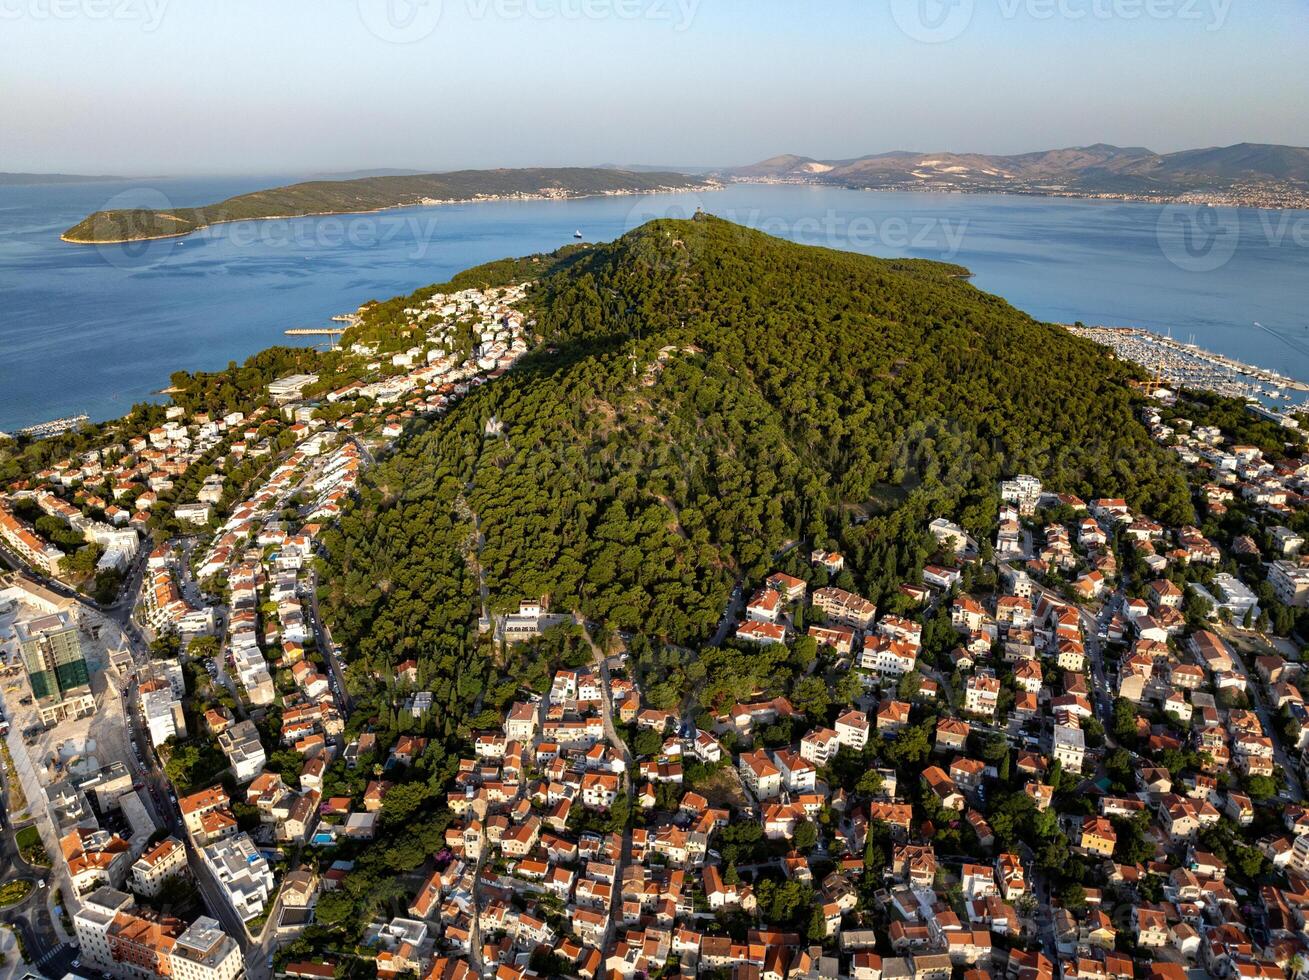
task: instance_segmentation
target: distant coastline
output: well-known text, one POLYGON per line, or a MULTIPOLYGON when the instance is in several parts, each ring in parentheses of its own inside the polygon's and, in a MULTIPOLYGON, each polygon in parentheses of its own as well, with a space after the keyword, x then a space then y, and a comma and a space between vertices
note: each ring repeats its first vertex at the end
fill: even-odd
POLYGON ((704 190, 721 186, 717 180, 667 172, 638 173, 584 168, 479 171, 411 176, 388 176, 339 181, 312 181, 242 195, 205 207, 96 211, 59 236, 63 242, 78 245, 100 245, 185 237, 207 227, 234 222, 373 213, 404 208, 501 201, 573 200, 579 198, 704 190))
MULTIPOLYGON (((0 374, 7 396, 0 399, 0 428, 11 433, 33 423, 86 411, 94 420, 117 417, 134 401, 159 399, 173 369, 219 370, 273 344, 301 345, 282 335, 286 328, 313 325, 368 299, 412 290, 420 266, 436 277, 466 265, 569 243, 579 227, 592 242, 614 238, 639 215, 689 212, 697 205, 747 223, 773 216, 783 237, 805 218, 832 211, 878 225, 889 216, 911 229, 939 228, 941 209, 970 223, 965 247, 953 258, 974 273, 974 282, 1045 321, 1137 325, 1185 339, 1193 333, 1202 346, 1309 381, 1309 362, 1264 332, 1235 343, 1225 326, 1250 321, 1246 311, 1258 306, 1264 323, 1308 341, 1295 276, 1304 267, 1296 249, 1272 248, 1263 236, 1242 234, 1237 259, 1207 278, 1232 301, 1210 308, 1188 292, 1197 277, 1179 274, 1155 243, 1156 206, 1041 200, 1015 195, 858 194, 842 187, 725 184, 710 192, 555 201, 502 202, 357 217, 318 218, 246 226, 255 242, 247 243, 231 229, 202 233, 182 247, 183 238, 132 246, 100 246, 105 261, 86 262, 98 249, 79 250, 59 240, 59 232, 109 197, 86 184, 73 195, 53 184, 34 195, 30 218, 0 237, 0 243, 29 240, 31 248, 6 248, 6 270, 25 285, 6 325, 11 357, 0 374), (322 224, 389 223, 392 233, 362 241, 314 237, 322 224), (1050 243, 1033 264, 1010 261, 1010 238, 1033 230, 1050 243), (1160 281, 1148 289, 1114 278, 1124 254, 1158 272, 1160 281), (1077 266, 1124 286, 1109 299, 1063 261, 1073 249, 1077 266), (1114 212, 1132 234, 1107 239, 1096 232, 1098 211, 1114 212), (262 229, 309 236, 304 259, 281 247, 281 232, 266 241, 262 229), (62 344, 47 337, 81 337, 108 320, 105 344, 62 344), (122 269, 180 273, 154 276, 148 302, 142 302, 137 275, 123 275, 122 269), (191 275, 200 270, 239 269, 243 288, 234 296, 228 275, 191 275), (411 216, 427 214, 441 231, 419 242, 431 230, 411 216), (1283 274, 1290 288, 1268 292, 1283 274)), ((160 184, 163 193, 192 200, 218 200, 261 184, 217 179, 160 184)), ((869 246, 892 257, 911 251, 890 243, 871 242, 869 246)), ((927 244, 931 254, 941 255, 948 244, 939 234, 927 244)))
POLYGON ((835 186, 861 190, 924 191, 943 193, 1001 193, 1083 199, 1122 200, 1163 204, 1204 205, 1280 210, 1309 208, 1309 147, 1247 143, 1158 154, 1144 147, 1121 147, 1102 143, 1009 155, 979 153, 894 151, 841 160, 822 160, 786 153, 748 166, 724 169, 716 174, 724 179, 835 186))
POLYGON ((518 194, 492 195, 442 200, 425 200, 383 207, 357 210, 343 210, 217 219, 184 231, 147 235, 134 238, 123 238, 99 240, 68 237, 68 231, 60 235, 60 240, 70 244, 91 245, 124 244, 134 241, 145 241, 187 237, 209 227, 247 221, 265 221, 378 213, 415 208, 446 206, 456 204, 487 203, 511 201, 575 200, 600 197, 630 196, 659 193, 682 193, 716 188, 714 183, 699 183, 682 187, 669 187, 652 190, 637 189, 560 195, 556 194, 518 194))
POLYGON ((32 173, 0 172, 0 186, 24 186, 77 183, 100 183, 120 181, 127 178, 110 175, 87 175, 52 173, 32 173))
POLYGON ((1180 194, 1131 192, 1083 191, 1064 188, 1032 187, 1008 184, 967 186, 947 185, 925 181, 920 182, 865 184, 846 183, 814 177, 787 177, 746 176, 729 178, 731 184, 770 186, 791 186, 834 187, 856 191, 876 193, 911 193, 977 195, 991 194, 1024 197, 1078 200, 1097 200, 1162 205, 1179 205, 1246 208, 1254 210, 1309 210, 1309 192, 1292 189, 1269 190, 1262 187, 1243 192, 1239 190, 1205 192, 1195 191, 1180 194))

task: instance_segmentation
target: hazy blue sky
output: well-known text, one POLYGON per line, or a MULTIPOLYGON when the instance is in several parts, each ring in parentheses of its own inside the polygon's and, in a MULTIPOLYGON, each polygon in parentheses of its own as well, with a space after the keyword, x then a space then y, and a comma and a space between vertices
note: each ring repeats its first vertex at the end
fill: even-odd
POLYGON ((0 0, 0 170, 141 174, 306 172, 381 167, 446 169, 461 166, 645 163, 685 165, 742 163, 785 152, 840 158, 893 149, 1013 152, 1103 141, 1166 150, 1247 141, 1309 144, 1309 0, 944 0, 792 0, 418 0, 147 0, 0 0))

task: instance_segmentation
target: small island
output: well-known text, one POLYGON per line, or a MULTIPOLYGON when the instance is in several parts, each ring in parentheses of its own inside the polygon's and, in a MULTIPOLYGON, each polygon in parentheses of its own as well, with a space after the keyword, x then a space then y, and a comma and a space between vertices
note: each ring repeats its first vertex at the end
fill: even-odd
POLYGON ((526 169, 470 170, 431 174, 369 177, 360 179, 309 181, 236 196, 212 205, 162 210, 136 209, 97 211, 63 233, 61 239, 74 244, 106 244, 185 236, 210 225, 236 221, 369 212, 395 208, 485 200, 569 198, 703 189, 717 185, 712 181, 673 172, 634 172, 601 168, 534 168, 526 169))

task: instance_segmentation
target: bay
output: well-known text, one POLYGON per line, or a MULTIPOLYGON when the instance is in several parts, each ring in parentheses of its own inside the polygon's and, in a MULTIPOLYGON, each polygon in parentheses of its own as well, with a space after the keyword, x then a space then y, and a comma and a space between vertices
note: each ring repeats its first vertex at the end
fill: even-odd
POLYGON ((171 371, 217 369, 274 344, 313 343, 315 339, 284 337, 286 328, 327 326, 330 316, 436 281, 486 260, 550 250, 573 241, 577 229, 590 241, 610 240, 654 217, 689 217, 698 209, 795 241, 889 257, 914 257, 957 262, 974 272, 973 283, 1043 320, 1148 327, 1309 383, 1309 212, 1203 209, 1125 202, 1020 196, 882 192, 790 185, 734 185, 712 192, 554 201, 504 201, 216 226, 184 239, 89 247, 60 242, 58 234, 97 208, 192 206, 299 178, 267 176, 0 187, 0 431, 83 412, 98 420, 116 416, 164 387, 171 371))

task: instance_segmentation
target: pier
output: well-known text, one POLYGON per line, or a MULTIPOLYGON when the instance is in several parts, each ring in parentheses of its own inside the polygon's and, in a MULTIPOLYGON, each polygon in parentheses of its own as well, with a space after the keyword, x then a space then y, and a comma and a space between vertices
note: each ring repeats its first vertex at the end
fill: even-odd
POLYGON ((328 338, 326 345, 333 349, 337 346, 339 339, 348 328, 342 325, 341 327, 299 328, 292 328, 284 331, 285 335, 294 337, 323 336, 328 338))

